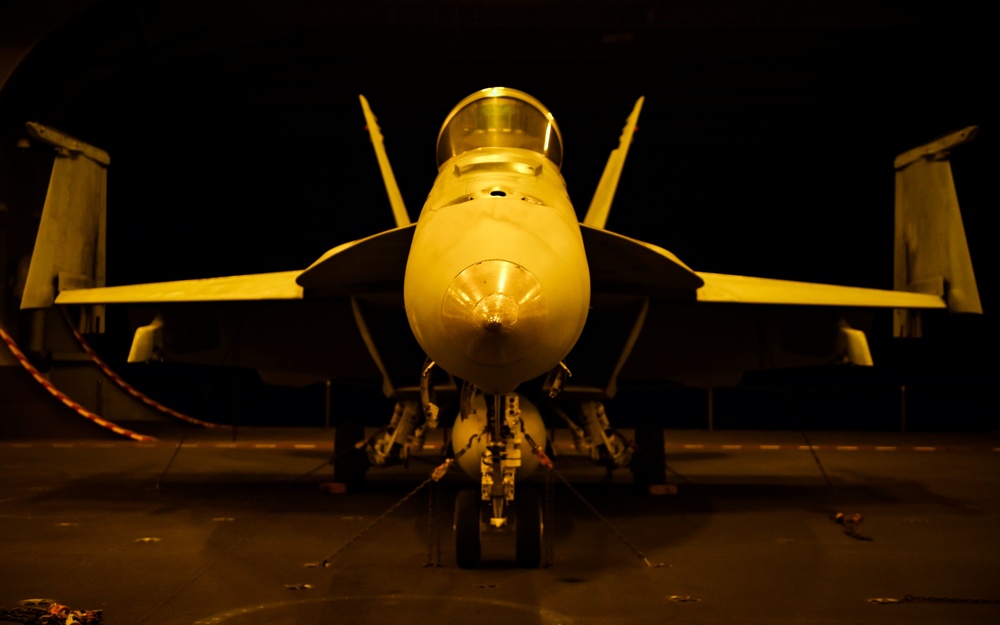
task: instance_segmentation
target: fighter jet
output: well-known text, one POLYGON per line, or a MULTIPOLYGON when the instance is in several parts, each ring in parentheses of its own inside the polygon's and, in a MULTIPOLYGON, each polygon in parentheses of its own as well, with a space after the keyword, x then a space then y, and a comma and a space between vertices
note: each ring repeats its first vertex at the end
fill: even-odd
POLYGON ((168 360, 253 366, 265 380, 288 383, 376 376, 396 406, 387 425, 369 438, 345 416, 335 436, 335 479, 357 485, 370 466, 394 464, 419 451, 429 429, 450 427, 448 465, 459 465, 478 486, 461 492, 455 506, 456 558, 462 568, 479 564, 483 532, 515 530, 517 561, 530 568, 541 565, 544 531, 540 496, 519 486, 537 468, 550 463, 548 428, 561 425, 572 431, 577 449, 610 469, 629 466, 640 484, 664 484, 663 424, 650 419, 629 438, 615 428, 605 408, 622 379, 653 378, 700 385, 732 382, 748 370, 825 363, 873 364, 867 340, 855 319, 873 309, 895 309, 897 335, 919 335, 921 311, 982 312, 947 156, 948 151, 976 134, 973 126, 899 156, 896 161, 896 271, 894 291, 698 272, 663 247, 611 232, 605 226, 644 100, 637 100, 582 221, 570 200, 562 174, 563 138, 553 115, 538 99, 517 89, 498 87, 475 92, 458 103, 443 122, 437 141, 438 173, 416 222, 411 222, 392 172, 377 121, 363 95, 360 101, 397 227, 331 248, 304 270, 123 286, 104 286, 104 171, 110 161, 105 152, 43 126, 29 123, 31 133, 59 148, 21 308, 72 307, 83 329, 102 330, 105 305, 131 306, 139 319, 128 361, 168 360))

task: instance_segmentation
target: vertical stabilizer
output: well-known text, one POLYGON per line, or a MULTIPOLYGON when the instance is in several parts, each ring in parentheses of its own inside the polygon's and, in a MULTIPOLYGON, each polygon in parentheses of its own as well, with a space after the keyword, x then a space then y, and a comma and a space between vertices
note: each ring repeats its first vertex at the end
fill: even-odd
POLYGON ((390 165, 385 149, 382 135, 376 119, 370 108, 367 100, 363 95, 359 95, 370 137, 373 145, 389 199, 397 227, 402 227, 410 224, 409 216, 390 165))
MULTIPOLYGON (((32 136, 56 147, 56 155, 21 304, 22 309, 51 307, 59 289, 105 286, 106 174, 110 159, 106 152, 58 131, 30 121, 26 126, 32 136)), ((92 331, 102 331, 103 310, 92 316, 92 331)))
POLYGON ((621 135, 618 148, 612 151, 583 222, 587 226, 604 229, 607 221, 613 199, 638 120, 644 98, 640 97, 628 119, 621 135))
MULTIPOLYGON (((981 313, 982 309, 948 157, 951 149, 972 139, 978 128, 971 126, 899 155, 895 161, 895 289, 941 295, 946 301, 951 312, 981 313)), ((896 310, 894 328, 896 336, 920 336, 919 323, 909 311, 896 310)))

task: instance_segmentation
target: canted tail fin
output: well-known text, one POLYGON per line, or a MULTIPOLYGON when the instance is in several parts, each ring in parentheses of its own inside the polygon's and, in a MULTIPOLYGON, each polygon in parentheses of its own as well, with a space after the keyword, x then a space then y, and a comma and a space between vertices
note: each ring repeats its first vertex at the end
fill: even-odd
MULTIPOLYGON (((978 128, 971 126, 899 155, 895 161, 895 234, 894 289, 935 294, 944 298, 951 312, 983 313, 948 157, 951 149, 974 138, 978 128)), ((894 322, 895 336, 921 336, 919 318, 914 311, 896 310, 894 322)))
MULTIPOLYGON (((105 258, 107 171, 110 159, 106 152, 63 133, 34 122, 29 122, 26 127, 32 136, 55 147, 56 155, 21 303, 21 309, 35 309, 51 307, 59 291, 68 288, 85 288, 105 285, 105 258)), ((95 307, 85 322, 88 331, 103 332, 103 307, 95 307)))
POLYGON ((587 226, 604 229, 607 221, 613 199, 638 120, 639 115, 645 98, 640 96, 621 133, 619 147, 612 151, 583 222, 587 226))
POLYGON ((363 95, 359 95, 367 126, 390 202, 397 227, 401 227, 411 224, 410 219, 389 162, 385 149, 382 135, 376 119, 370 108, 367 100, 363 95))

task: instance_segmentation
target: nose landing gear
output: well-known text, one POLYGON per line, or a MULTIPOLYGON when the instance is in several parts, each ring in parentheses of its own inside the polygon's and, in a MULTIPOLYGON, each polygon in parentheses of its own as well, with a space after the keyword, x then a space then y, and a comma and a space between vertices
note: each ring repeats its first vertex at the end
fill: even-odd
POLYGON ((456 556, 456 563, 461 568, 475 568, 480 565, 482 557, 482 537, 488 532, 508 532, 513 529, 515 536, 515 556, 518 566, 525 568, 539 568, 543 563, 544 524, 543 519, 542 497, 537 491, 530 489, 521 489, 516 503, 512 506, 514 510, 514 525, 512 529, 509 524, 497 528, 484 519, 493 511, 480 497, 478 491, 473 489, 461 490, 456 499, 454 523, 456 556))
MULTIPOLYGON (((472 437, 463 452, 475 448, 479 456, 481 488, 462 490, 456 499, 454 528, 457 564, 464 569, 479 566, 482 556, 482 537, 488 533, 500 534, 515 531, 516 560, 521 567, 536 568, 542 564, 544 526, 541 498, 538 492, 520 487, 515 501, 515 478, 522 466, 522 447, 533 450, 537 445, 525 429, 518 394, 512 394, 495 395, 486 404, 486 414, 479 434, 472 437)), ((525 459, 535 457, 529 453, 525 459)))

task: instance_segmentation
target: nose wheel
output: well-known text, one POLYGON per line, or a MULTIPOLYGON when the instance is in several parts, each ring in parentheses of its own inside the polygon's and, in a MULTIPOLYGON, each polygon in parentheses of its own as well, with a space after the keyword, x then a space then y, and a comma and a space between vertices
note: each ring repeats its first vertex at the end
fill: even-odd
MULTIPOLYGON (((456 558, 457 565, 461 568, 476 568, 481 563, 482 551, 482 531, 505 531, 501 529, 488 529, 489 525, 482 522, 484 505, 478 490, 468 489, 460 492, 456 499, 454 523, 456 558)), ((515 504, 515 552, 517 564, 524 568, 538 568, 542 565, 543 555, 543 538, 544 534, 542 500, 541 496, 536 490, 522 489, 515 504)))
POLYGON ((482 503, 480 499, 480 493, 476 490, 469 489, 460 491, 456 499, 454 528, 455 534, 456 560, 459 568, 474 568, 479 565, 481 557, 481 513, 482 503))
POLYGON ((524 568, 537 568, 541 566, 543 553, 543 518, 541 497, 537 491, 523 488, 519 493, 516 503, 516 558, 518 565, 524 568))

